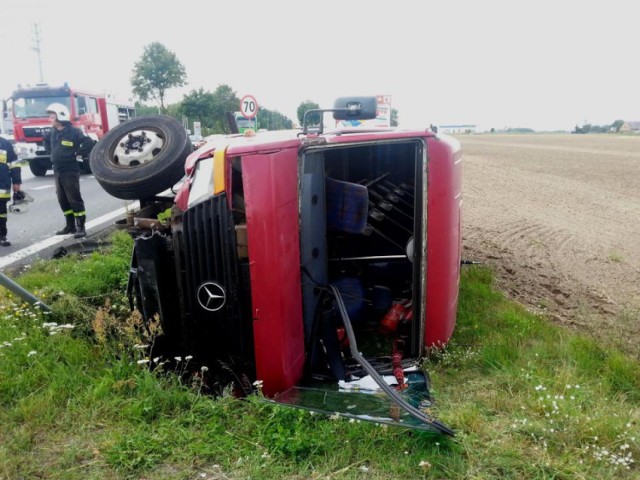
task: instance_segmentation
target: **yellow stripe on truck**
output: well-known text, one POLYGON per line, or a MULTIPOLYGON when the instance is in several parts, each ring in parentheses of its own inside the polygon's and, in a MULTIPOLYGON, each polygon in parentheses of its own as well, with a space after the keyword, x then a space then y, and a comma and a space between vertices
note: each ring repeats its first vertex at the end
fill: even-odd
POLYGON ((214 188, 213 195, 221 193, 225 191, 225 164, 226 148, 222 149, 216 149, 214 153, 214 157, 213 180, 214 188))

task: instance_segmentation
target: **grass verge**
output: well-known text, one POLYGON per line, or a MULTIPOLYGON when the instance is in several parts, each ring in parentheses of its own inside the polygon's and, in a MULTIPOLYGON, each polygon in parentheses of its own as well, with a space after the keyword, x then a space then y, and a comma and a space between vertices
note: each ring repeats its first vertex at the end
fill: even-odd
POLYGON ((197 375, 188 384, 180 381, 178 373, 150 373, 136 344, 145 343, 122 295, 132 243, 126 234, 114 235, 110 251, 96 253, 85 259, 71 258, 37 264, 17 281, 55 308, 52 316, 33 311, 3 291, 0 300, 0 479, 217 479, 236 478, 285 479, 355 478, 502 479, 604 479, 637 478, 640 366, 636 360, 560 328, 510 302, 492 288, 491 272, 483 267, 470 267, 463 274, 457 327, 451 344, 445 350, 432 352, 424 362, 431 375, 437 405, 434 414, 458 432, 454 439, 365 423, 333 419, 266 403, 257 395, 241 401, 228 395, 217 398, 202 395, 197 375))

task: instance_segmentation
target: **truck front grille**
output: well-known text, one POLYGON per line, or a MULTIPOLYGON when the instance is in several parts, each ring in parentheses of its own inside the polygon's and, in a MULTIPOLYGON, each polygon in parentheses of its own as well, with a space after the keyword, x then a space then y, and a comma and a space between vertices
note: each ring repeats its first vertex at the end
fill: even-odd
POLYGON ((253 349, 250 340, 250 326, 241 314, 242 291, 236 251, 235 230, 224 193, 192 207, 183 216, 182 230, 175 233, 174 238, 179 281, 181 285, 183 314, 182 328, 187 345, 194 349, 193 355, 225 362, 240 359, 245 361, 252 356, 253 349), (211 305, 203 305, 208 298, 213 300, 211 305), (224 295, 224 303, 220 306, 221 302, 220 295, 224 295))
POLYGON ((51 127, 24 127, 23 129, 25 138, 41 138, 45 136, 49 132, 51 127))

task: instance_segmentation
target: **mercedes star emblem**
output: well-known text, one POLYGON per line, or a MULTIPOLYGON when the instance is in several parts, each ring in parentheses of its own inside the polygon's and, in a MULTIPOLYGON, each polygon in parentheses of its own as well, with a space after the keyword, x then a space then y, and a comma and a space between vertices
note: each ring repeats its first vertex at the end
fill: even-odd
POLYGON ((220 310, 224 306, 226 299, 226 295, 224 289, 219 284, 212 282, 205 282, 198 288, 197 295, 198 302, 203 309, 213 312, 220 310))

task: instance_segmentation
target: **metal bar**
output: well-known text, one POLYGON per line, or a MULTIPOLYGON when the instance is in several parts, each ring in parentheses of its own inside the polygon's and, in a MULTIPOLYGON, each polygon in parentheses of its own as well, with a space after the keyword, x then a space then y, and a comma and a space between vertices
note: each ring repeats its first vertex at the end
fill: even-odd
POLYGON ((395 241, 374 227, 369 224, 367 224, 367 228, 371 229, 371 231, 377 234, 401 250, 404 251, 405 247, 395 241))
POLYGON ((410 209, 413 210, 414 207, 413 204, 408 202, 404 200, 397 194, 393 190, 389 189, 382 185, 377 185, 373 187, 383 191, 386 199, 393 203, 399 203, 403 204, 410 209))
POLYGON ((36 306, 43 310, 50 312, 52 309, 32 294, 23 288, 4 274, 0 272, 0 284, 27 302, 34 306, 36 306))
POLYGON ((391 222, 397 227, 403 230, 407 233, 412 234, 412 230, 405 227, 400 223, 382 211, 378 209, 375 203, 369 202, 369 206, 371 209, 369 216, 376 221, 381 223, 386 220, 391 222), (380 213, 384 217, 380 219, 376 218, 377 217, 371 214, 374 210, 380 213))
POLYGON ((370 187, 382 180, 389 175, 389 172, 386 172, 378 177, 364 184, 364 186, 369 187, 370 187))
POLYGON ((361 354, 358 349, 356 341, 355 333, 341 295, 337 288, 330 284, 329 287, 335 297, 339 312, 342 318, 346 333, 349 340, 349 347, 353 357, 371 377, 381 389, 385 393, 389 396, 391 400, 410 415, 415 418, 434 427, 434 428, 442 433, 453 437, 456 434, 452 430, 432 417, 428 414, 415 407, 408 402, 399 394, 394 389, 390 387, 370 363, 361 354))
POLYGON ((411 216, 404 212, 393 204, 387 201, 386 200, 383 196, 376 192, 372 190, 369 190, 369 194, 371 195, 379 201, 379 203, 377 204, 380 208, 384 209, 384 207, 380 207, 380 202, 384 202, 390 205, 392 209, 396 211, 400 214, 404 216, 413 222, 413 218, 411 216))
POLYGON ((346 257, 332 258, 328 261, 358 261, 363 260, 361 261, 370 260, 396 260, 407 259, 407 255, 384 255, 380 256, 370 256, 350 257, 346 257))
POLYGON ((410 189, 411 188, 409 185, 402 183, 399 185, 397 185, 385 179, 383 183, 385 183, 393 188, 393 191, 399 194, 402 192, 402 194, 406 194, 412 198, 414 198, 414 195, 410 189))

